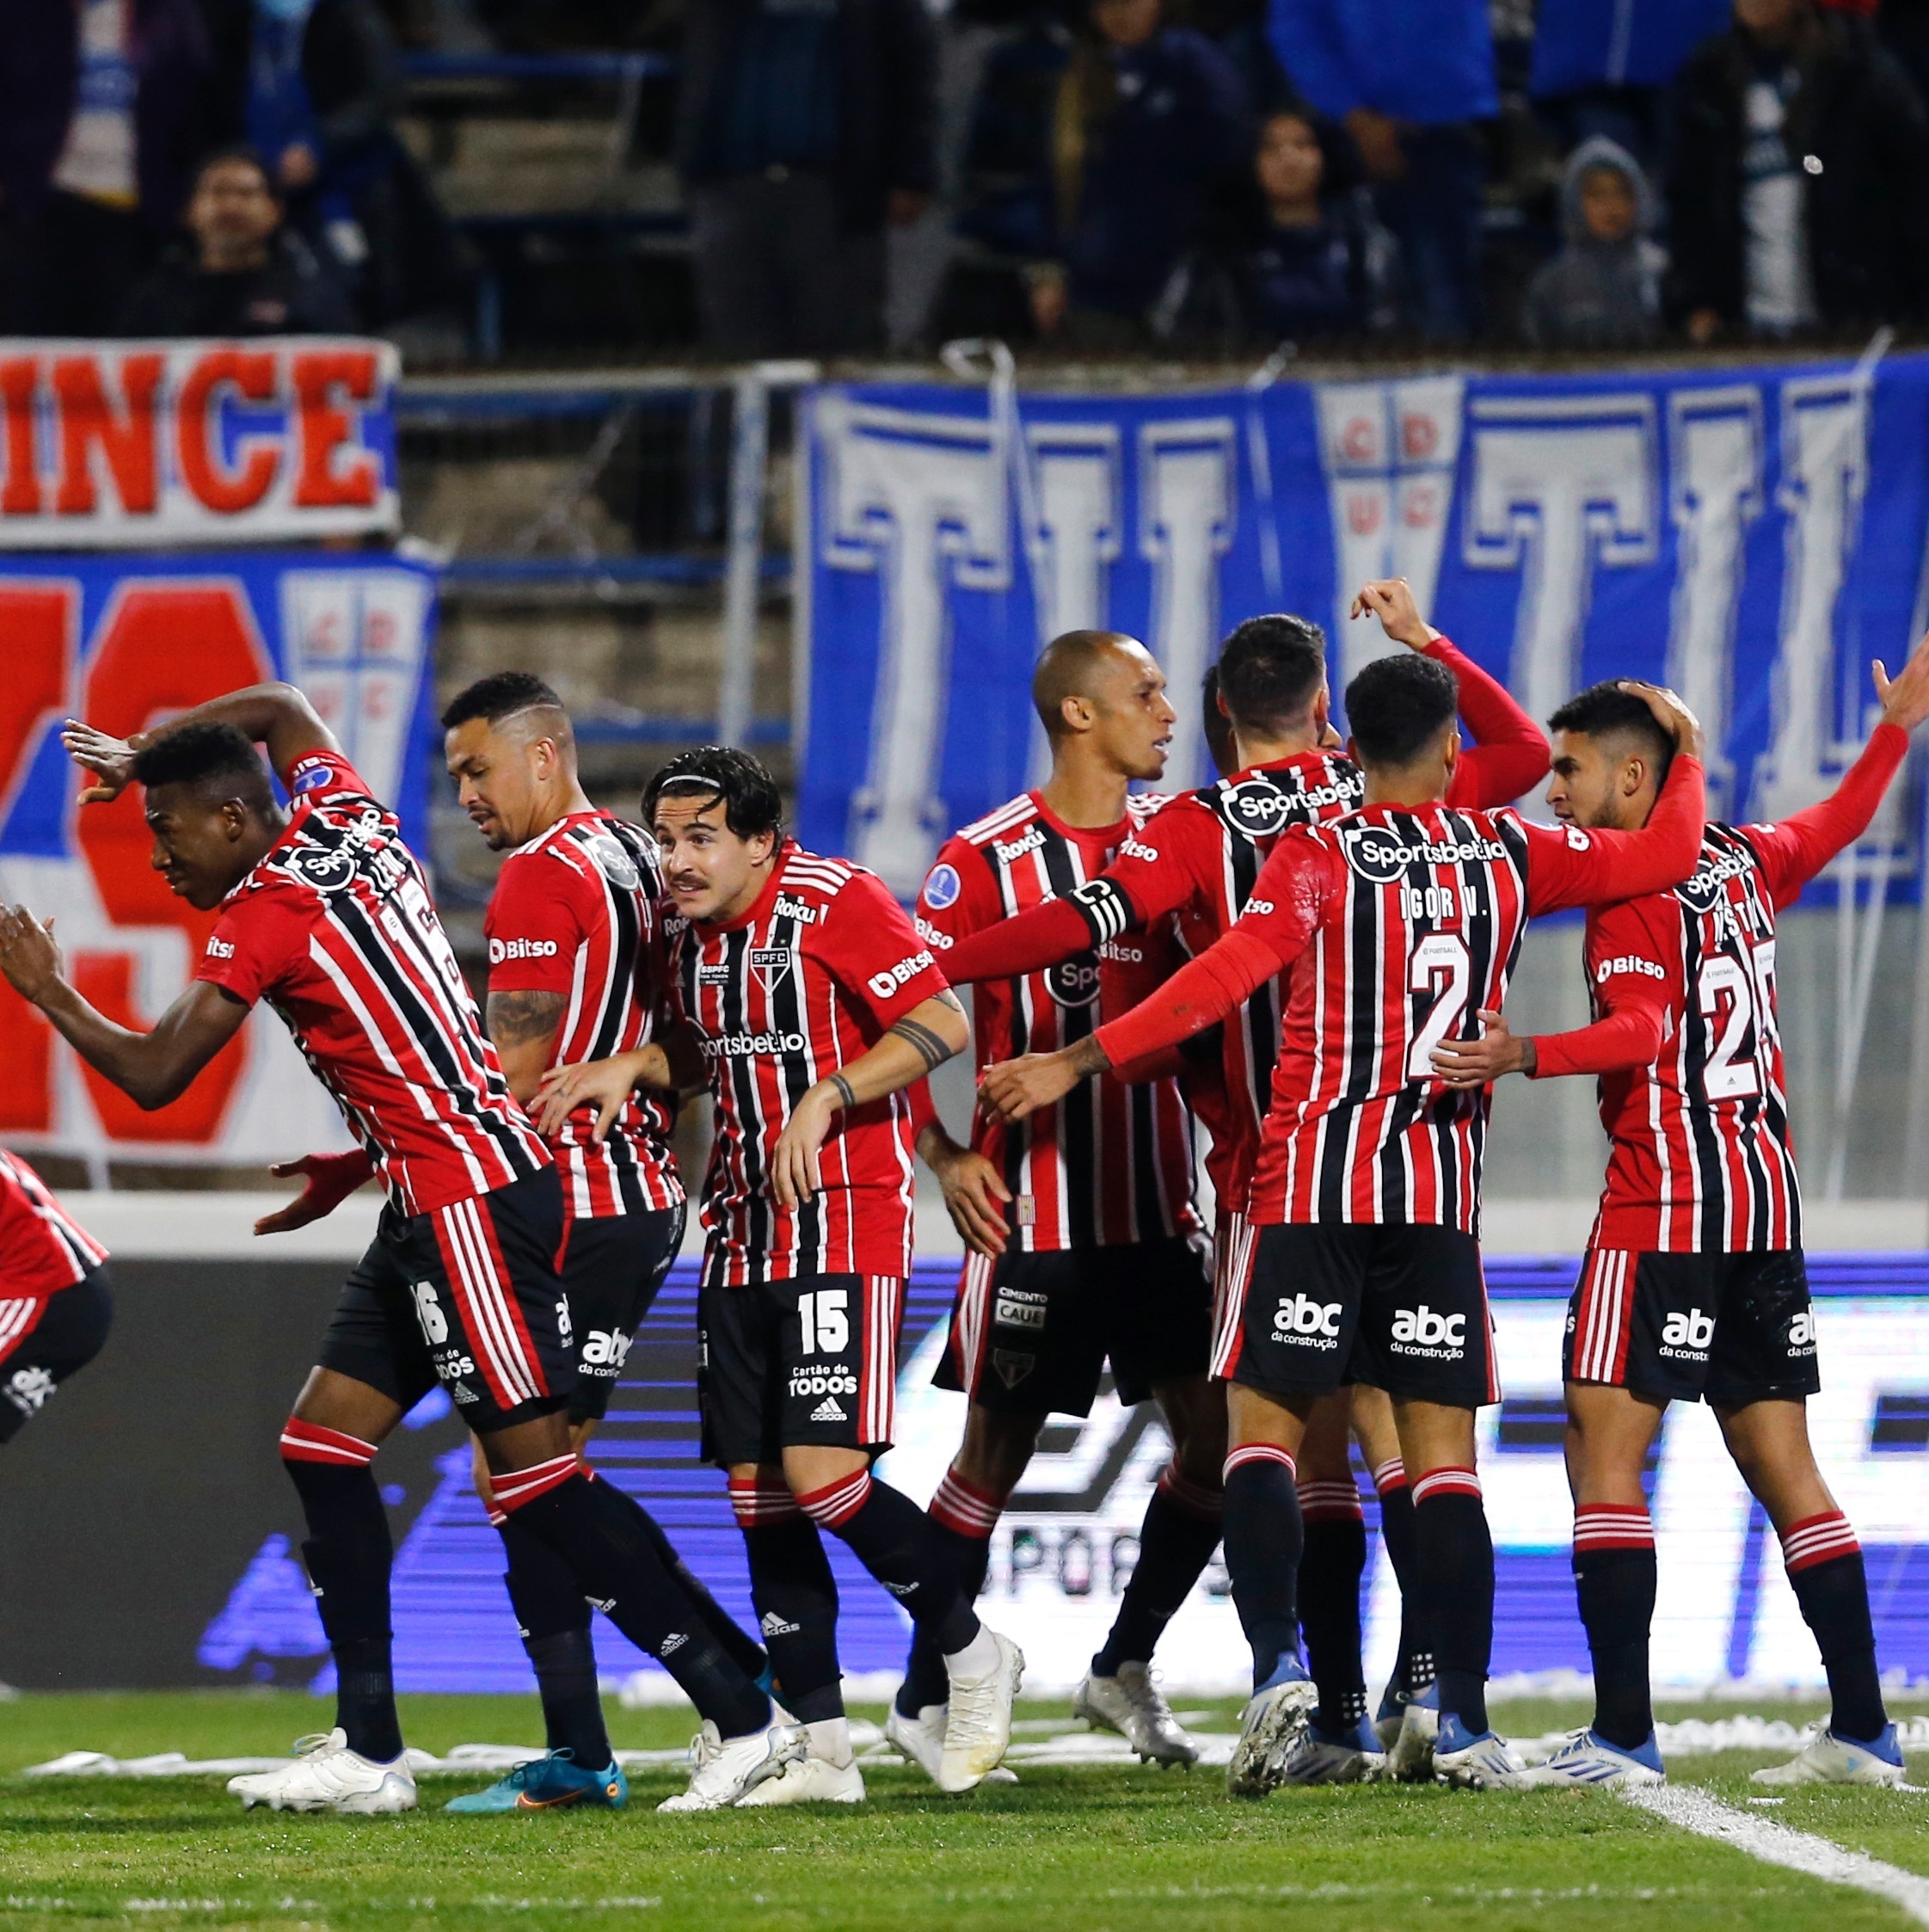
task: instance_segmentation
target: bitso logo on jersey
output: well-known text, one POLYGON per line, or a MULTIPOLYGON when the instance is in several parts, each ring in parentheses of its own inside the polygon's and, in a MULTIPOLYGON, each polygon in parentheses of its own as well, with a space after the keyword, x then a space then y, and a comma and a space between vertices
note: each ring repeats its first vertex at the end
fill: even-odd
POLYGON ((925 904, 932 909, 940 911, 947 909, 957 901, 961 890, 961 881, 955 867, 947 863, 936 865, 928 875, 921 895, 925 904))

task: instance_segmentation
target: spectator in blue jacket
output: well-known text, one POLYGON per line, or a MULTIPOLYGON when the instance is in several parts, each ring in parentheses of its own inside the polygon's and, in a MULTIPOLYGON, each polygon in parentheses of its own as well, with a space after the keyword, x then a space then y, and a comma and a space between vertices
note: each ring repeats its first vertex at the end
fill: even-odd
POLYGON ((1242 290, 1247 332, 1269 341, 1329 339, 1361 332, 1367 322, 1367 237, 1350 200, 1330 178, 1328 145, 1313 120, 1304 113, 1283 112, 1269 116, 1262 127, 1253 169, 1264 210, 1251 244, 1243 257, 1242 290))
POLYGON ((1405 271, 1409 317, 1430 341, 1464 341, 1478 327, 1481 225, 1487 169, 1484 148, 1474 124, 1496 114, 1498 105, 1486 0, 1271 0, 1270 26, 1276 51, 1288 76, 1312 108, 1346 126, 1373 182, 1380 215, 1399 242, 1405 271))
POLYGON ((1250 152, 1250 120, 1246 90, 1226 55, 1201 34, 1164 23, 1160 0, 1094 0, 1088 33, 1069 38, 1035 34, 1012 49, 1009 60, 986 74, 967 169, 985 179, 998 175, 989 151, 994 141, 1005 151, 1004 188, 984 197, 961 224, 965 231, 1027 261, 1032 315, 1040 336, 1097 348, 1131 348, 1167 333, 1164 304, 1189 255, 1221 229, 1250 152), (1029 117, 1013 111, 1029 101, 1029 117))

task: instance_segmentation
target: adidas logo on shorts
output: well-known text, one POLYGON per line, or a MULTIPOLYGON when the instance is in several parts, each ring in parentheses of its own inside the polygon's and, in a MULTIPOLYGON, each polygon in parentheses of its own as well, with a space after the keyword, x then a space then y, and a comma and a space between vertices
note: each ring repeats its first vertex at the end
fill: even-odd
POLYGON ((776 1610, 765 1612, 760 1622, 760 1630, 765 1638, 799 1634, 801 1627, 796 1622, 787 1621, 776 1610))
POLYGON ((833 1396, 827 1396, 812 1412, 809 1419, 813 1422, 844 1421, 848 1419, 846 1412, 833 1396))

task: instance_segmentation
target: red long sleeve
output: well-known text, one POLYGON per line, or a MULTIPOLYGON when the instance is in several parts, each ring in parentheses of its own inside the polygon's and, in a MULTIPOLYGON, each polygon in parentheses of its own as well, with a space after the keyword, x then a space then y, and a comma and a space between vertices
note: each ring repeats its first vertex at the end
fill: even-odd
POLYGON ((931 1093, 929 1080, 928 1077, 917 1080, 906 1089, 912 1125, 913 1147, 926 1127, 943 1125, 931 1093))
POLYGON ((1705 822, 1705 776, 1699 759, 1677 754, 1644 828, 1631 832, 1525 825, 1529 847, 1528 901, 1530 912, 1537 916, 1570 907, 1633 899, 1672 888, 1692 876, 1699 856, 1705 822))
POLYGON ((1191 1070, 1180 1045, 1175 1044, 1161 1049, 1146 1058, 1115 1065, 1111 1070, 1114 1078, 1123 1086, 1136 1086, 1148 1084, 1164 1079, 1183 1077, 1191 1070))
POLYGON ((1774 825, 1742 828, 1767 877, 1778 910, 1795 900, 1805 884, 1867 829, 1908 751, 1908 735, 1897 725, 1879 723, 1862 752, 1830 797, 1774 825))
POLYGON ((1536 1038, 1536 1078, 1579 1074, 1600 1074, 1652 1065, 1667 1035, 1666 1000, 1636 1000, 1585 1028, 1536 1038))
POLYGON ((1260 987, 1283 970, 1286 963, 1275 949, 1241 923, 1181 969, 1159 991, 1118 1020, 1100 1028, 1095 1035, 1114 1068, 1146 1058, 1232 1014, 1260 987))
POLYGON ((960 940, 943 955, 940 963, 947 981, 955 986, 1014 978, 1051 967, 1088 950, 1093 942, 1084 917, 1069 899, 1055 898, 1012 918, 998 921, 960 940))
POLYGON ((1545 777, 1550 766, 1550 748, 1545 734, 1502 683, 1483 670, 1444 637, 1428 644, 1425 654, 1447 666, 1454 674, 1459 687, 1459 709, 1474 743, 1461 754, 1447 799, 1451 804, 1476 809, 1499 807, 1520 797, 1545 777))

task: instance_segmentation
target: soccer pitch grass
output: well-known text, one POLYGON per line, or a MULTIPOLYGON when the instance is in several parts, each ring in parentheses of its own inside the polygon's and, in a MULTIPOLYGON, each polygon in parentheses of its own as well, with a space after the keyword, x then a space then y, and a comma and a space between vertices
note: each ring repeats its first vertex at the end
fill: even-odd
MULTIPOLYGON (((1898 1905, 1764 1863, 1597 1794, 1472 1794, 1391 1786, 1284 1793, 1256 1805, 1227 1800, 1219 1772, 1027 1765, 1021 1783, 945 1800, 908 1768, 871 1772, 869 1805, 658 1817, 653 1806, 684 1781, 669 1769, 642 1773, 626 1812, 452 1818, 440 1802, 483 1779, 425 1778, 422 1812, 391 1819, 245 1812, 213 1777, 148 1781, 21 1778, 22 1768, 77 1748, 130 1757, 175 1749, 193 1757, 276 1753, 327 1719, 327 1706, 296 1694, 40 1695, 0 1704, 0 1928, 249 1927, 677 1928, 1480 1928, 1655 1926, 1840 1932, 1912 1923, 1898 1905)), ((1929 1795, 1828 1789, 1750 1813, 1929 1875, 1929 1795)), ((409 1742, 440 1754, 461 1742, 517 1742, 541 1735, 534 1699, 417 1697, 402 1700, 409 1742)), ((1758 1757, 1733 1753, 1680 1760, 1673 1776, 1746 1808, 1758 1757)), ((623 1750, 681 1744, 692 1720, 679 1711, 622 1711, 610 1706, 611 1736, 623 1750)), ((1585 1719, 1574 1706, 1510 1703, 1496 1709, 1503 1732, 1529 1736, 1585 1719)), ((1713 1718, 1730 1707, 1697 1704, 1660 1714, 1713 1718)), ((1815 1711, 1755 1704, 1750 1709, 1804 1722, 1815 1711)), ((1235 1710, 1217 1707, 1209 1728, 1233 1729, 1235 1710)), ((1050 1715, 1065 1707, 1028 1703, 1023 1715, 1050 1715)))

